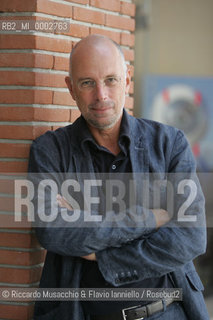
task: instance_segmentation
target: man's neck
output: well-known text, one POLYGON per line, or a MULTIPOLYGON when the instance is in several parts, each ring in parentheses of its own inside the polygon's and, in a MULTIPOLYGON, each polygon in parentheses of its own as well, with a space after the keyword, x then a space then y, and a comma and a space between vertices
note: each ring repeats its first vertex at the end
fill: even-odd
POLYGON ((107 129, 99 129, 89 125, 89 128, 94 138, 99 145, 104 147, 111 151, 113 154, 117 155, 120 151, 120 149, 118 143, 119 135, 120 133, 121 117, 118 122, 111 128, 107 129))

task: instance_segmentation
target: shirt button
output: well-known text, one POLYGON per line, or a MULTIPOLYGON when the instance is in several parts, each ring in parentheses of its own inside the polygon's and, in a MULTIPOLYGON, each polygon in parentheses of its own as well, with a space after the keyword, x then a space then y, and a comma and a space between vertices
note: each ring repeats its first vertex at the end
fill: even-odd
POLYGON ((113 171, 114 170, 116 169, 116 165, 113 164, 112 167, 113 171))

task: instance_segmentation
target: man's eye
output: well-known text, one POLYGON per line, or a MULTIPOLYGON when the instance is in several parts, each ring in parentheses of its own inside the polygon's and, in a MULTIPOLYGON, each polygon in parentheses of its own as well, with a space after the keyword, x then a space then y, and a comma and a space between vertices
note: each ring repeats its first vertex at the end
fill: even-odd
POLYGON ((86 80, 82 82, 81 83, 81 87, 93 87, 94 85, 94 81, 92 80, 86 80))
POLYGON ((114 85, 118 83, 118 79, 115 77, 109 77, 111 78, 107 78, 105 81, 106 85, 114 85))

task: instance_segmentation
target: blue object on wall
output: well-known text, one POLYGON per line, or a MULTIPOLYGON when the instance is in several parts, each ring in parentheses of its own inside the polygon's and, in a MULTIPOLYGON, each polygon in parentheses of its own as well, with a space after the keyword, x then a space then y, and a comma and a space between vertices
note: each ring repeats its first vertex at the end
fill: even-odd
POLYGON ((158 121, 180 128, 184 131, 191 145, 198 164, 198 170, 205 172, 213 171, 213 78, 201 77, 174 76, 158 75, 148 75, 143 78, 142 98, 143 104, 143 118, 152 119, 158 121))

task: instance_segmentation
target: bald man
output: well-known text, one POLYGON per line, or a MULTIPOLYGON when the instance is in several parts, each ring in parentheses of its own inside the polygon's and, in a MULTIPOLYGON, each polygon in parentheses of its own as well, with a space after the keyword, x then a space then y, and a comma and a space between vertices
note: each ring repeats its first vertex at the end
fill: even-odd
MULTIPOLYGON (((115 229, 109 221, 106 228, 104 219, 99 219, 102 213, 96 217, 100 224, 96 223, 94 228, 82 227, 82 219, 85 213, 82 208, 78 222, 68 228, 57 218, 51 226, 49 222, 36 229, 36 233, 42 246, 48 250, 40 286, 47 288, 131 288, 183 288, 183 301, 176 301, 171 298, 148 301, 77 301, 36 302, 34 319, 57 320, 61 318, 65 320, 119 320, 160 319, 164 320, 179 319, 207 320, 208 316, 202 294, 202 285, 191 260, 205 251, 206 241, 205 228, 174 228, 174 220, 164 207, 145 209, 142 204, 135 204, 141 217, 140 226, 121 224, 115 229)), ((75 173, 78 182, 82 180, 82 173, 94 173, 120 176, 124 173, 137 180, 143 172, 185 172, 195 176, 195 162, 188 144, 182 132, 177 129, 151 121, 133 118, 124 110, 125 96, 129 90, 131 78, 121 48, 109 38, 98 35, 93 35, 85 38, 77 43, 70 55, 70 71, 65 80, 68 88, 82 115, 73 124, 45 134, 34 141, 30 151, 29 172, 39 173, 45 180, 46 174, 61 173, 75 173)), ((65 209, 71 214, 76 213, 73 202, 58 191, 57 200, 62 216, 65 209)), ((194 216, 199 219, 204 217, 204 202, 202 192, 199 188, 199 200, 190 205, 194 216)), ((124 221, 134 219, 131 215, 131 211, 127 209, 124 221)), ((115 213, 105 210, 106 218, 115 213)), ((59 178, 55 178, 60 185, 59 178)), ((104 205, 100 203, 102 210, 104 205)), ((103 195, 101 202, 105 199, 103 195)))

